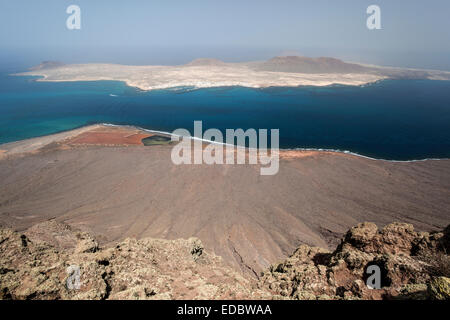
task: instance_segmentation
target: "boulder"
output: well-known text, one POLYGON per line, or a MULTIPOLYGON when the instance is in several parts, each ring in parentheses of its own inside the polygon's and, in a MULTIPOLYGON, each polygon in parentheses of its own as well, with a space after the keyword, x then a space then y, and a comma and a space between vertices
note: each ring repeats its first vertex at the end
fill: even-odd
POLYGON ((450 278, 444 277, 437 277, 432 279, 428 285, 428 292, 429 294, 431 299, 440 300, 450 300, 450 278))

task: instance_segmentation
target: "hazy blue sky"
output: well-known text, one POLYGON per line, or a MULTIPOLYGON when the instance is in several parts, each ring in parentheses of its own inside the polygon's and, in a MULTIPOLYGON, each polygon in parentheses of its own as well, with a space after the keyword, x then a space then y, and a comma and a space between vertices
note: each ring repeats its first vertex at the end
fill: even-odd
POLYGON ((357 0, 324 1, 320 0, 235 1, 191 0, 141 0, 114 1, 100 0, 42 0, 38 1, 0 0, 0 56, 3 64, 11 62, 20 65, 28 65, 44 60, 60 60, 66 62, 112 62, 134 64, 160 64, 182 63, 201 56, 215 57, 230 61, 265 59, 287 50, 294 50, 308 56, 334 56, 348 60, 389 65, 450 69, 450 0, 410 0, 406 1, 382 0, 373 1, 357 0), (369 31, 366 27, 366 9, 371 3, 381 6, 382 30, 369 31), (66 25, 66 9, 71 3, 81 7, 81 30, 67 30, 66 25))

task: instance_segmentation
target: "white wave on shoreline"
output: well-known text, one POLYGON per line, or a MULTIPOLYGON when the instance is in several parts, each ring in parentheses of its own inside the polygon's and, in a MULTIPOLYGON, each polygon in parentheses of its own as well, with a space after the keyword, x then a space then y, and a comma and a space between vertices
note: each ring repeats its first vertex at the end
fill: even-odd
MULTIPOLYGON (((330 152, 339 153, 351 155, 371 160, 390 162, 398 163, 419 162, 427 161, 450 160, 450 158, 427 158, 423 159, 403 160, 392 160, 379 158, 375 158, 356 153, 351 151, 345 150, 336 149, 316 148, 289 148, 281 149, 280 147, 280 151, 307 151, 330 152)), ((100 123, 105 126, 118 127, 126 127, 135 128, 146 132, 153 133, 162 134, 170 136, 174 136, 181 137, 170 132, 161 131, 148 129, 137 126, 131 125, 118 125, 107 123, 100 123)), ((198 140, 210 143, 213 143, 223 145, 236 146, 222 142, 218 142, 200 138, 191 136, 190 138, 193 140, 198 140)))

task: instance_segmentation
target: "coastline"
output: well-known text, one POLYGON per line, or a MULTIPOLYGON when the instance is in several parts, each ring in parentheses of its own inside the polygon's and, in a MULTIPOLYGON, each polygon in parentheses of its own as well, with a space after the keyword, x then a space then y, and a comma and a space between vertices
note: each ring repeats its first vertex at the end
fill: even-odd
POLYGON ((42 76, 35 81, 50 82, 102 81, 100 80, 121 81, 127 85, 145 91, 176 88, 181 87, 205 88, 238 86, 252 88, 315 86, 320 87, 338 84, 339 85, 359 86, 390 78, 381 74, 361 73, 296 73, 272 71, 256 70, 244 64, 230 64, 207 66, 193 66, 189 65, 179 66, 131 66, 107 64, 80 64, 78 65, 66 65, 54 68, 15 73, 16 76, 42 76))
POLYGON ((203 83, 186 83, 182 82, 174 84, 170 84, 152 87, 148 87, 132 81, 128 79, 79 79, 61 80, 47 79, 45 75, 41 74, 12 74, 15 76, 39 76, 44 77, 33 81, 40 82, 52 82, 56 83, 73 82, 84 82, 107 81, 116 81, 125 83, 129 87, 144 91, 165 90, 169 90, 179 88, 188 88, 192 90, 215 88, 225 88, 238 87, 254 89, 283 88, 319 87, 330 87, 335 85, 360 87, 377 83, 378 82, 390 79, 386 77, 382 78, 375 78, 369 81, 351 81, 347 82, 327 80, 329 81, 316 82, 312 81, 308 82, 276 85, 272 84, 263 84, 263 85, 247 83, 224 83, 218 82, 213 84, 203 83))
POLYGON ((220 88, 223 87, 239 87, 257 89, 292 87, 324 87, 336 85, 351 86, 362 86, 371 84, 390 78, 384 77, 374 77, 370 79, 361 79, 335 80, 328 78, 324 80, 308 80, 287 82, 280 84, 276 84, 268 82, 264 83, 240 82, 236 81, 226 82, 214 82, 210 83, 206 82, 183 82, 183 81, 155 86, 150 86, 139 83, 129 79, 97 78, 78 78, 61 80, 53 79, 48 79, 48 76, 41 74, 28 74, 24 76, 41 76, 45 78, 36 79, 37 82, 82 82, 105 81, 119 81, 124 83, 128 86, 134 88, 144 91, 172 89, 182 87, 187 87, 195 89, 220 88))
POLYGON ((238 86, 252 88, 314 86, 319 87, 334 85, 360 86, 376 82, 385 79, 413 79, 450 80, 450 72, 446 71, 375 66, 371 66, 355 63, 349 63, 335 58, 312 58, 296 56, 283 56, 264 61, 254 61, 235 63, 228 63, 215 59, 196 59, 185 65, 166 66, 158 65, 128 65, 101 63, 67 64, 48 61, 16 75, 42 76, 36 81, 55 82, 114 80, 123 82, 127 85, 144 91, 182 87, 205 88, 238 86))
MULTIPOLYGON (((0 144, 0 160, 8 155, 13 154, 24 153, 37 150, 44 147, 49 144, 66 140, 76 137, 86 132, 105 127, 109 127, 121 129, 127 129, 131 131, 138 131, 152 135, 174 136, 171 132, 148 129, 133 125, 119 125, 107 123, 99 123, 97 124, 87 125, 72 129, 65 130, 51 134, 0 144)), ((392 160, 379 158, 375 158, 347 150, 320 148, 299 148, 280 148, 279 151, 280 158, 286 159, 302 157, 306 154, 312 154, 324 153, 346 156, 352 156, 374 161, 378 161, 396 163, 409 163, 431 161, 437 161, 450 160, 450 158, 433 158, 402 160, 392 160)), ((212 143, 226 146, 228 143, 211 141, 206 139, 200 139, 195 137, 191 137, 192 140, 199 140, 205 143, 212 143)))

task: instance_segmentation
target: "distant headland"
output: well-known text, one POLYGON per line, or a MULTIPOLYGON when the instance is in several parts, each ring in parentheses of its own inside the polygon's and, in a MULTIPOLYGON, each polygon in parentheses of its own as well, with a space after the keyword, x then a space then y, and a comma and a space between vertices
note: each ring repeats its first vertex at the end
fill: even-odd
POLYGON ((326 57, 314 58, 295 56, 278 56, 266 61, 259 61, 236 63, 228 63, 215 59, 207 58, 197 59, 185 65, 171 66, 133 66, 113 64, 71 64, 67 65, 60 62, 48 61, 29 69, 30 71, 17 74, 22 75, 43 76, 39 81, 86 81, 109 80, 124 81, 127 85, 144 90, 163 89, 177 87, 190 87, 199 88, 237 86, 255 88, 278 87, 315 86, 326 86, 335 84, 344 85, 363 85, 385 79, 417 79, 450 80, 450 72, 431 70, 405 69, 364 65, 355 63, 349 63, 338 59, 326 57))

